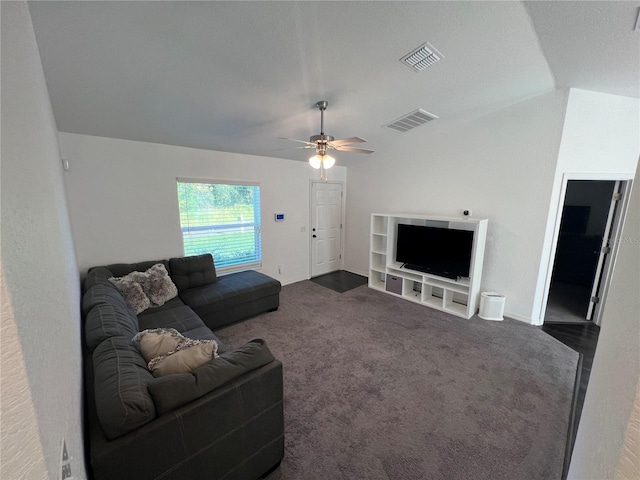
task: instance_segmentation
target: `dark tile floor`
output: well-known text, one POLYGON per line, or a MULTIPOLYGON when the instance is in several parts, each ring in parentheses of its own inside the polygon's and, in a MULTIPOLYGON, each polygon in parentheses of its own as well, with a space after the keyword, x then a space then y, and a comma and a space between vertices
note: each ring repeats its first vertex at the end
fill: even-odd
POLYGON ((565 469, 563 478, 566 478, 567 471, 577 432, 578 426, 584 403, 587 388, 592 367, 600 331, 600 327, 592 323, 584 324, 566 323, 568 324, 554 323, 546 323, 540 328, 546 333, 552 336, 574 350, 582 355, 580 375, 579 382, 574 393, 574 402, 570 422, 570 428, 568 433, 567 448, 565 459, 565 469))
POLYGON ((318 284, 331 289, 339 293, 343 293, 354 288, 367 284, 368 280, 366 277, 349 272, 342 270, 311 278, 311 281, 318 284))

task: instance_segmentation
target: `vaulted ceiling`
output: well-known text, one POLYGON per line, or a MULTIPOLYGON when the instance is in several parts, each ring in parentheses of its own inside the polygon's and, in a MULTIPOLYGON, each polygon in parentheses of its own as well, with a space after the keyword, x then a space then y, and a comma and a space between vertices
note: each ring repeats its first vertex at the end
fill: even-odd
MULTIPOLYGON (((419 108, 441 117, 436 123, 477 116, 552 89, 572 87, 638 98, 640 90, 640 30, 635 30, 638 2, 603 1, 466 2, 326 1, 273 2, 269 1, 195 2, 44 2, 29 4, 57 126, 60 131, 301 160, 309 157, 309 150, 282 148, 300 146, 277 137, 306 139, 319 133, 320 114, 313 106, 319 99, 330 102, 325 115, 325 133, 338 137, 361 136, 369 141, 362 147, 374 149, 431 128, 432 122, 404 134, 391 131, 381 126, 419 108), (418 74, 398 60, 427 41, 443 55, 443 59, 418 74)), ((357 153, 340 153, 339 162, 346 165, 357 153)))

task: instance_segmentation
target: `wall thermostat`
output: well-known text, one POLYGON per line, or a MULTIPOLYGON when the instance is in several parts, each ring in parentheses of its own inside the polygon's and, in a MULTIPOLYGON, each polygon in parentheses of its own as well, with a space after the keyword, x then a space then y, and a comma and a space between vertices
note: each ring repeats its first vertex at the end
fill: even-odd
POLYGON ((285 220, 285 214, 283 213, 275 213, 275 220, 276 222, 280 222, 285 220))

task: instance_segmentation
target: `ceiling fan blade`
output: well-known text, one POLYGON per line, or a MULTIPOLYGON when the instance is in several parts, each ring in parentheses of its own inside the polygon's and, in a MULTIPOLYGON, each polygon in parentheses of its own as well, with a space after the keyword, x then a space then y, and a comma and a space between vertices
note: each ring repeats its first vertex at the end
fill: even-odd
POLYGON ((340 146, 350 144, 358 143, 362 143, 366 142, 366 140, 359 137, 350 137, 352 138, 347 138, 334 140, 330 142, 331 147, 332 146, 340 146))
POLYGON ((334 147, 335 150, 342 151, 352 152, 370 154, 375 152, 372 150, 353 147, 347 146, 341 146, 339 147, 334 147))
POLYGON ((277 137, 280 139, 292 141, 302 143, 304 143, 310 146, 316 147, 316 143, 312 143, 312 142, 295 139, 283 137, 277 137))
POLYGON ((279 151, 297 149, 308 149, 315 148, 315 145, 311 146, 307 145, 308 146, 290 147, 279 149, 272 149, 268 151, 279 151))

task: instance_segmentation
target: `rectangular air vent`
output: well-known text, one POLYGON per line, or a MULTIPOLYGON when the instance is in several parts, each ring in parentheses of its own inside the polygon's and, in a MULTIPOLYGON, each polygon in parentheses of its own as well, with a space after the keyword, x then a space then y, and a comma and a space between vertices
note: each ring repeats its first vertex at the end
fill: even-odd
POLYGON ((384 127, 399 132, 405 132, 435 119, 440 118, 422 109, 418 109, 388 124, 382 126, 384 127))
POLYGON ((427 42, 400 59, 400 61, 415 71, 420 72, 438 62, 444 56, 431 45, 427 42))

